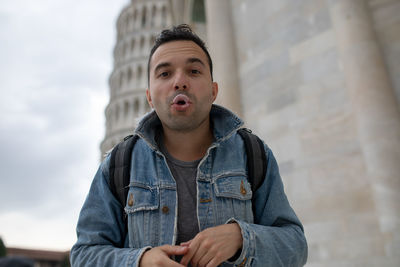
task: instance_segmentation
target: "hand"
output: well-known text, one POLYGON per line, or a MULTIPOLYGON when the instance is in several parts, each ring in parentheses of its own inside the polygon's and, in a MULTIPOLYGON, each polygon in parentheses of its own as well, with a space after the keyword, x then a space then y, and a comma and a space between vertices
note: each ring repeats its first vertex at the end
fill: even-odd
POLYGON ((232 223, 206 229, 198 234, 191 240, 180 245, 183 246, 187 246, 189 250, 182 259, 180 263, 186 266, 190 261, 193 267, 215 267, 232 257, 242 246, 243 241, 240 228, 237 223, 232 223))
POLYGON ((153 266, 160 267, 184 267, 184 266, 172 260, 169 256, 176 255, 183 255, 188 252, 188 247, 178 246, 166 245, 161 246, 153 248, 145 252, 142 256, 139 265, 141 267, 155 267, 153 266))

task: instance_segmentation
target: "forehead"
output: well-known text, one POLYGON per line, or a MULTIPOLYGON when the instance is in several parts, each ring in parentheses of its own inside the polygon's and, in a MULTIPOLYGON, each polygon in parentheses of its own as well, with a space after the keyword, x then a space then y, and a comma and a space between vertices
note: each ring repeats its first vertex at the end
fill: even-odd
POLYGON ((200 46, 193 42, 184 40, 185 41, 174 41, 168 42, 159 46, 156 50, 152 56, 150 63, 150 70, 159 63, 170 62, 181 59, 184 60, 190 58, 198 58, 204 62, 204 64, 208 64, 207 56, 200 46))

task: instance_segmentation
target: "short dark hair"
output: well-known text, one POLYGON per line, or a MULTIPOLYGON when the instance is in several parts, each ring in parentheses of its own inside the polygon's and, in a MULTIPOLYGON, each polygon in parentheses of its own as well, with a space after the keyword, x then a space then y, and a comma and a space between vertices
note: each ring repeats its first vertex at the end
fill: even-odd
POLYGON ((185 24, 181 24, 177 26, 174 26, 170 29, 166 29, 161 32, 157 37, 153 46, 150 52, 147 65, 148 81, 148 85, 150 82, 150 62, 153 55, 156 50, 163 44, 174 41, 180 41, 184 40, 191 41, 197 44, 205 53, 208 59, 208 63, 210 68, 211 77, 213 80, 213 73, 212 60, 204 42, 200 37, 193 32, 189 25, 185 24))

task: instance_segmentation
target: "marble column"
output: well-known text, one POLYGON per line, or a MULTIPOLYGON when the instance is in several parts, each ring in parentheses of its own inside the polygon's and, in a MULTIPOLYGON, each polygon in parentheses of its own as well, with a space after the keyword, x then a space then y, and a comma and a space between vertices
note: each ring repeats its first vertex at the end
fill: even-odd
POLYGON ((218 82, 219 86, 219 91, 216 103, 221 105, 231 110, 235 113, 240 116, 242 115, 241 98, 237 64, 235 38, 231 10, 231 0, 206 0, 207 38, 211 56, 213 60, 214 68, 214 81, 218 82))
POLYGON ((369 8, 365 0, 329 0, 329 5, 333 26, 336 36, 339 54, 356 119, 361 149, 365 160, 365 165, 372 190, 375 206, 376 211, 380 226, 380 230, 384 235, 387 241, 386 248, 387 253, 393 255, 395 251, 400 249, 400 124, 400 114, 394 90, 390 80, 374 29, 369 8))

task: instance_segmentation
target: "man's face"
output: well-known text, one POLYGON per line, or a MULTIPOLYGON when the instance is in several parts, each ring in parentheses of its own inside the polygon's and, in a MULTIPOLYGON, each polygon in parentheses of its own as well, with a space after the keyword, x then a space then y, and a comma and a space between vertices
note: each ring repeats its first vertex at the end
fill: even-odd
POLYGON ((146 92, 147 98, 151 107, 154 108, 164 127, 177 131, 188 132, 193 131, 205 123, 209 124, 209 114, 212 104, 216 98, 218 91, 218 87, 217 83, 212 82, 210 70, 206 54, 198 45, 191 41, 172 41, 159 46, 153 55, 150 61, 149 76, 149 87, 146 92))

